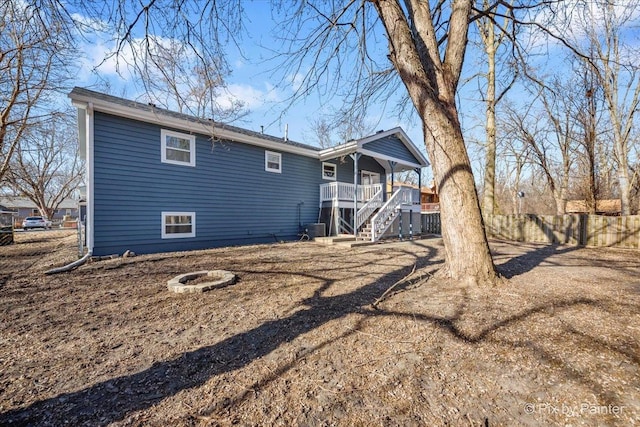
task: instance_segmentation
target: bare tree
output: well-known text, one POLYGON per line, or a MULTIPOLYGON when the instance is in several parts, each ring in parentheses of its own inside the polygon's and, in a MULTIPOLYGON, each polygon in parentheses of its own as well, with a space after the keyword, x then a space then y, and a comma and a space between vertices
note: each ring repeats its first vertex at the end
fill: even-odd
POLYGON ((22 136, 27 129, 45 115, 47 104, 55 93, 65 90, 65 84, 71 75, 70 66, 74 61, 70 60, 70 55, 73 51, 73 44, 66 17, 61 15, 57 6, 46 1, 35 4, 25 1, 2 1, 0 5, 0 66, 0 150, 0 182, 3 179, 22 136))
MULTIPOLYGON (((402 87, 422 123, 426 148, 431 161, 441 200, 442 230, 445 249, 446 267, 441 270, 442 275, 472 283, 492 283, 496 276, 485 233, 470 163, 465 145, 455 98, 466 51, 473 0, 457 0, 433 2, 409 0, 402 3, 398 0, 352 0, 344 4, 335 2, 308 1, 294 7, 284 2, 276 2, 273 12, 287 15, 279 27, 289 42, 283 52, 290 65, 280 69, 290 75, 302 74, 302 83, 294 98, 302 98, 314 87, 327 94, 337 94, 350 98, 355 109, 365 110, 368 103, 388 99, 388 95, 402 87), (381 57, 379 32, 383 29, 389 54, 381 57), (382 85, 392 92, 379 92, 382 85)), ((207 63, 215 64, 212 58, 224 56, 225 41, 233 43, 242 27, 242 2, 209 2, 194 8, 200 13, 193 13, 194 2, 157 0, 138 3, 122 1, 109 22, 116 27, 115 33, 120 46, 134 41, 135 30, 142 30, 144 42, 151 41, 151 35, 159 35, 183 41, 207 63), (126 4, 128 13, 121 10, 126 4)))
POLYGON ((500 122, 496 123, 503 129, 501 136, 498 140, 500 143, 497 157, 501 160, 501 168, 497 168, 496 171, 501 171, 502 175, 500 180, 496 180, 504 194, 502 196, 503 203, 497 205, 500 213, 522 213, 519 208, 520 204, 519 198, 519 194, 522 190, 521 183, 524 171, 526 166, 531 164, 530 155, 530 146, 520 138, 519 126, 514 126, 513 119, 510 119, 510 113, 514 108, 510 103, 505 104, 503 117, 504 123, 500 122))
POLYGON ((23 133, 7 174, 7 181, 17 194, 26 197, 35 203, 42 215, 51 218, 62 202, 73 194, 81 183, 83 167, 79 159, 77 151, 78 147, 77 134, 74 123, 69 118, 71 114, 58 113, 50 116, 47 120, 31 126, 23 133))
POLYGON ((637 113, 640 108, 640 67, 637 61, 639 53, 636 43, 623 35, 626 29, 637 25, 640 8, 640 1, 636 0, 617 2, 610 0, 582 0, 569 7, 562 7, 559 11, 563 13, 565 25, 557 31, 571 47, 573 53, 592 69, 594 78, 603 94, 609 117, 612 133, 614 156, 617 166, 618 181, 623 215, 629 215, 632 211, 631 196, 634 177, 630 160, 634 142, 633 135, 637 113))
POLYGON ((522 109, 511 106, 507 111, 508 121, 505 125, 511 127, 512 133, 530 148, 531 158, 540 169, 553 195, 556 206, 556 212, 559 216, 565 213, 571 168, 576 155, 576 147, 577 131, 574 117, 575 111, 572 107, 566 86, 566 82, 562 81, 557 77, 553 77, 548 86, 539 79, 531 79, 537 89, 536 99, 539 105, 532 103, 528 109, 522 109))
POLYGON ((578 89, 571 98, 579 131, 577 142, 580 148, 579 165, 583 170, 581 183, 577 184, 586 202, 587 213, 596 214, 597 201, 601 194, 598 160, 599 153, 607 151, 610 147, 602 137, 605 132, 601 128, 601 118, 603 98, 602 88, 597 84, 592 67, 585 66, 584 61, 579 61, 574 71, 577 75, 578 89), (583 95, 579 89, 584 90, 583 95))
POLYGON ((445 248, 446 265, 441 274, 456 280, 479 284, 494 282, 496 275, 485 233, 470 162, 466 149, 456 102, 456 96, 466 50, 473 2, 469 0, 430 2, 418 1, 376 0, 371 2, 352 1, 343 5, 321 2, 306 2, 304 6, 294 10, 284 22, 285 55, 288 59, 287 74, 301 74, 302 85, 296 96, 302 98, 315 89, 325 93, 341 91, 355 111, 381 98, 386 100, 402 88, 422 124, 426 151, 431 161, 441 202, 442 232, 445 248), (388 49, 386 58, 380 56, 380 42, 377 35, 380 23, 383 27, 388 49), (376 16, 371 15, 371 4, 376 16))
POLYGON ((227 93, 225 79, 231 72, 221 58, 198 58, 190 48, 182 42, 172 39, 167 40, 149 36, 149 40, 145 42, 146 49, 141 55, 144 59, 141 65, 135 68, 139 74, 140 81, 145 88, 146 95, 152 103, 184 113, 203 118, 209 118, 222 122, 228 122, 236 120, 244 114, 244 104, 227 93), (216 61, 212 63, 203 61, 216 61))
POLYGON ((317 117, 311 120, 309 132, 311 139, 315 141, 322 148, 328 148, 355 139, 361 138, 373 133, 374 127, 363 116, 350 114, 350 111, 339 111, 317 117))
POLYGON ((485 150, 484 179, 482 209, 484 215, 493 215, 495 207, 496 159, 497 142, 496 135, 496 107, 513 85, 517 76, 517 68, 509 67, 503 67, 510 70, 512 75, 502 79, 503 85, 497 89, 497 60, 500 49, 513 40, 506 31, 513 21, 511 14, 512 10, 505 8, 504 15, 500 26, 495 25, 497 17, 495 11, 491 8, 488 0, 482 0, 480 11, 485 11, 476 21, 479 32, 483 50, 486 58, 486 72, 482 76, 486 86, 481 92, 486 109, 485 136, 486 140, 484 146, 485 150))

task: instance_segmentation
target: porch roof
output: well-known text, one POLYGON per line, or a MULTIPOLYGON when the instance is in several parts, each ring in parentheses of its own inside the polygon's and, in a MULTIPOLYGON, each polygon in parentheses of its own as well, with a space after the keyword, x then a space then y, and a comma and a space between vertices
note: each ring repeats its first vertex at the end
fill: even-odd
POLYGON ((398 171, 425 167, 429 166, 429 162, 424 155, 415 145, 400 127, 397 127, 387 131, 380 131, 372 135, 329 148, 320 151, 319 156, 322 161, 344 156, 355 153, 360 153, 371 157, 377 160, 386 170, 390 170, 389 161, 397 163, 393 171, 398 171), (389 154, 377 151, 366 145, 384 139, 394 137, 402 143, 414 158, 415 161, 411 161, 389 154))

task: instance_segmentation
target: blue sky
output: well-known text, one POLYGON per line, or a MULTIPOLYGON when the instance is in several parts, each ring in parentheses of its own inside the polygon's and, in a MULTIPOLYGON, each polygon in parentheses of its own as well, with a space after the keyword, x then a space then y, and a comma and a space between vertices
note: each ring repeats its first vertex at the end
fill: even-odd
MULTIPOLYGON (((293 105, 287 102, 287 98, 292 95, 298 76, 275 76, 270 70, 278 63, 274 61, 265 61, 273 55, 265 46, 272 47, 278 42, 272 37, 271 31, 276 24, 271 20, 270 3, 265 1, 250 1, 245 4, 247 34, 242 36, 242 54, 230 45, 226 54, 232 71, 226 80, 228 93, 224 96, 234 97, 245 103, 249 113, 234 125, 257 131, 263 126, 266 133, 282 137, 287 124, 289 138, 300 142, 313 143, 310 122, 319 115, 327 113, 333 108, 340 107, 337 99, 328 100, 313 94, 293 105)), ((114 45, 105 37, 97 33, 90 36, 90 42, 83 47, 86 56, 76 85, 99 88, 97 84, 102 80, 108 80, 112 94, 134 99, 142 95, 142 89, 132 83, 132 76, 122 62, 117 71, 115 59, 111 59, 98 66, 114 45)), ((392 111, 383 111, 379 105, 372 105, 369 122, 378 130, 401 126, 419 148, 424 151, 421 127, 417 121, 412 122, 397 118, 392 111)))
MULTIPOLYGON (((270 48, 277 47, 278 41, 271 36, 275 25, 271 18, 270 1, 245 1, 246 20, 244 25, 248 32, 241 37, 242 55, 230 45, 226 56, 231 67, 231 75, 226 78, 228 93, 224 95, 243 101, 250 113, 241 120, 232 124, 259 132, 263 125, 265 133, 282 137, 287 124, 289 138, 300 142, 313 143, 310 121, 339 106, 339 100, 311 95, 291 106, 286 100, 292 94, 299 77, 294 75, 276 76, 270 71, 277 62, 265 62, 272 55, 270 48)), ((484 107, 479 98, 477 80, 470 80, 461 86, 459 103, 465 135, 468 141, 473 137, 481 140, 483 136, 484 107)), ((394 105, 392 101, 385 112, 381 104, 371 105, 369 122, 375 125, 375 130, 386 129, 401 126, 419 148, 424 151, 422 130, 419 120, 399 119, 391 109, 394 105)), ((91 70, 100 64, 108 52, 114 47, 108 36, 94 34, 83 49, 86 55, 77 84, 92 87, 98 80, 91 70)), ((113 94, 139 100, 143 92, 141 88, 132 83, 132 78, 125 66, 120 68, 120 76, 116 71, 115 61, 111 58, 95 70, 101 78, 109 81, 113 94)), ((539 68, 551 69, 560 67, 566 54, 557 43, 548 44, 542 39, 537 46, 544 54, 537 58, 539 68)), ((468 50, 463 81, 485 68, 483 57, 478 55, 477 48, 470 46, 468 50)), ((514 88, 509 95, 520 102, 526 99, 523 89, 514 88)), ((471 150, 472 163, 477 167, 482 163, 481 155, 471 150)), ((386 44, 381 28, 378 37, 381 52, 386 50, 386 44)), ((472 40, 477 29, 472 25, 470 29, 472 40)))

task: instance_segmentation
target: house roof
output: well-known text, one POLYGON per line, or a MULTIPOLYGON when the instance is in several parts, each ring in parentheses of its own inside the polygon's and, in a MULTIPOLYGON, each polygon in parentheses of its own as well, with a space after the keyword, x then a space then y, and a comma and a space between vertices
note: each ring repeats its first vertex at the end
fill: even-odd
MULTIPOLYGON (((411 141, 402 128, 397 127, 386 131, 380 131, 374 134, 358 139, 352 140, 336 146, 324 149, 320 151, 320 159, 325 160, 358 152, 376 157, 380 157, 381 153, 373 153, 367 150, 365 146, 367 144, 390 136, 394 136, 398 138, 418 161, 418 164, 409 164, 409 166, 420 167, 430 166, 426 158, 411 141)), ((409 163, 407 162, 401 161, 401 163, 409 163)))
POLYGON ((278 137, 233 126, 208 119, 204 119, 189 115, 157 107, 153 105, 129 100, 79 87, 75 87, 69 95, 74 105, 81 108, 85 108, 89 106, 95 110, 124 117, 170 126, 179 129, 250 144, 310 155, 316 158, 319 148, 278 137))
MULTIPOLYGON (((174 128, 194 133, 200 133, 222 139, 245 143, 271 149, 299 154, 324 160, 353 153, 357 151, 384 160, 397 160, 380 153, 367 152, 365 144, 391 136, 397 137, 407 148, 419 163, 414 163, 400 160, 400 163, 409 167, 421 167, 430 165, 425 157, 410 140, 404 131, 399 127, 384 131, 356 140, 350 141, 332 148, 322 150, 317 147, 242 128, 160 108, 152 105, 113 96, 79 87, 75 87, 69 94, 73 104, 80 109, 94 110, 106 113, 174 128)), ((80 128, 84 125, 79 122, 80 128)))
MULTIPOLYGON (((596 200, 596 212, 609 213, 621 213, 621 199, 602 199, 600 200, 596 200)), ((566 210, 567 213, 582 213, 587 212, 587 204, 586 200, 571 200, 567 201, 566 210)))
MULTIPOLYGON (((0 199, 0 205, 10 209, 18 209, 22 208, 31 209, 38 209, 37 205, 32 201, 26 197, 12 196, 2 196, 0 199)), ((59 206, 58 209, 72 209, 77 208, 78 204, 76 200, 70 199, 64 199, 59 206)))

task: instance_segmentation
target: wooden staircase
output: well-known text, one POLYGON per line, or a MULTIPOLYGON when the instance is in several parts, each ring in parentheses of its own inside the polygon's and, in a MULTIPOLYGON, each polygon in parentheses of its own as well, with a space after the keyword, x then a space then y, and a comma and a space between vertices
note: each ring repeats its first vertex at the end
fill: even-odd
POLYGON ((376 229, 378 238, 374 240, 372 238, 373 234, 373 230, 372 219, 378 211, 377 209, 367 220, 358 233, 358 240, 369 241, 373 241, 378 240, 382 235, 391 225, 396 219, 400 213, 400 206, 399 206, 391 210, 390 214, 385 218, 383 222, 379 224, 377 230, 376 229))

